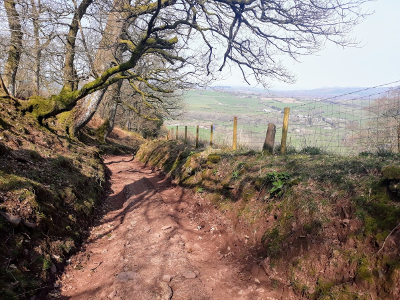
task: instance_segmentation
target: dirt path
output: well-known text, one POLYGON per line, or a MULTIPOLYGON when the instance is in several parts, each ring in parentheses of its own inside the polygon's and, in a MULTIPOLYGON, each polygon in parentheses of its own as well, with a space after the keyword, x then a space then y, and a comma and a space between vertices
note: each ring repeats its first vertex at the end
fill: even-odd
POLYGON ((129 161, 130 157, 119 157, 106 158, 105 162, 112 173, 111 180, 113 193, 106 200, 104 217, 92 228, 89 239, 80 253, 72 258, 71 262, 58 282, 61 293, 61 299, 124 299, 194 300, 213 299, 295 299, 289 292, 274 290, 267 275, 251 256, 246 245, 246 237, 237 236, 229 223, 216 210, 200 197, 187 190, 171 186, 167 179, 136 161, 129 161))

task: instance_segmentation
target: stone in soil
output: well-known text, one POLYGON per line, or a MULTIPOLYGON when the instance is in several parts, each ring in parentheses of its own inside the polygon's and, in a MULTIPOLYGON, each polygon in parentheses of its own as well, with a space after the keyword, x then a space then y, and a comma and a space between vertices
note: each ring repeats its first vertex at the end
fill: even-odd
POLYGON ((188 271, 182 274, 184 278, 185 277, 187 279, 195 279, 197 277, 196 273, 195 273, 191 271, 188 271))
POLYGON ((133 271, 129 271, 127 272, 122 272, 116 275, 115 281, 122 282, 127 282, 131 280, 134 280, 135 276, 135 273, 133 271))

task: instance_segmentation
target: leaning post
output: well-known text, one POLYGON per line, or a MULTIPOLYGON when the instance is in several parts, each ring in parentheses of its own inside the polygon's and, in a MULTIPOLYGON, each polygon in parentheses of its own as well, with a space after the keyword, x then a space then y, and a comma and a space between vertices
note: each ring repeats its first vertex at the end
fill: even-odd
POLYGON ((210 147, 213 147, 213 124, 211 124, 210 129, 210 147))
POLYGON ((187 141, 187 126, 185 126, 185 133, 184 142, 186 145, 187 141))
POLYGON ((178 124, 176 127, 176 140, 178 140, 178 124))
POLYGON ((284 110, 284 115, 282 132, 281 147, 281 154, 285 154, 286 152, 286 146, 288 129, 289 119, 290 108, 288 107, 287 106, 284 110))
POLYGON ((237 150, 237 117, 234 117, 233 132, 233 147, 232 147, 234 151, 237 150))
POLYGON ((196 141, 195 148, 198 148, 199 144, 199 125, 197 125, 196 134, 196 141))
POLYGON ((269 122, 267 131, 266 136, 263 147, 263 152, 268 155, 272 155, 273 154, 274 144, 275 142, 276 128, 275 124, 269 122))

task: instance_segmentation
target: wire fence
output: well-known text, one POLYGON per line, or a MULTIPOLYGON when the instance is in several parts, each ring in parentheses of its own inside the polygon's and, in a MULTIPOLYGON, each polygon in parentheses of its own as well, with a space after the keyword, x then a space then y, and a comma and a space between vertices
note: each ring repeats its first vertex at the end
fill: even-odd
MULTIPOLYGON (((375 88, 385 86, 381 85, 329 98, 321 99, 294 101, 286 105, 290 108, 287 144, 287 149, 294 149, 298 151, 307 147, 316 147, 325 151, 345 155, 352 155, 364 152, 370 152, 375 153, 381 151, 400 152, 400 88, 394 88, 384 92, 376 92, 375 88), (354 96, 362 91, 367 94, 363 96, 354 96)), ((249 118, 238 119, 237 132, 237 149, 251 149, 259 151, 263 149, 268 123, 276 124, 275 148, 279 148, 282 135, 283 114, 283 108, 276 107, 275 109, 265 109, 258 114, 254 114, 249 118)), ((233 119, 213 126, 212 146, 220 148, 228 148, 233 147, 234 132, 233 119)), ((211 130, 211 123, 204 122, 198 125, 199 129, 198 146, 210 146, 211 130)), ((187 142, 196 143, 197 126, 187 126, 187 132, 186 136, 187 142)), ((185 139, 185 131, 183 125, 169 126, 170 129, 175 129, 175 133, 169 133, 170 138, 176 138, 176 126, 178 130, 178 139, 185 139)))

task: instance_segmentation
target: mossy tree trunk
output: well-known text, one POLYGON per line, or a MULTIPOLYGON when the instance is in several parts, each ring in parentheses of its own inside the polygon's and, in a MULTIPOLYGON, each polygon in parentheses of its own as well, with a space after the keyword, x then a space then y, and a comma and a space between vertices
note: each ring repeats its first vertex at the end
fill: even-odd
MULTIPOLYGON (((125 78, 125 76, 121 75, 123 72, 135 67, 138 61, 149 48, 147 42, 148 38, 143 38, 138 44, 134 51, 133 50, 129 60, 125 62, 107 69, 97 78, 86 84, 79 90, 69 91, 63 90, 60 94, 53 96, 49 99, 33 98, 23 104, 24 110, 29 111, 41 121, 41 120, 55 116, 63 112, 72 110, 77 105, 78 101, 91 94, 97 91, 99 91, 125 78)), ((166 42, 171 43, 171 46, 177 42, 176 38, 166 42)))
POLYGON ((1 74, 0 72, 0 97, 9 96, 9 93, 6 87, 5 86, 2 75, 1 74))

